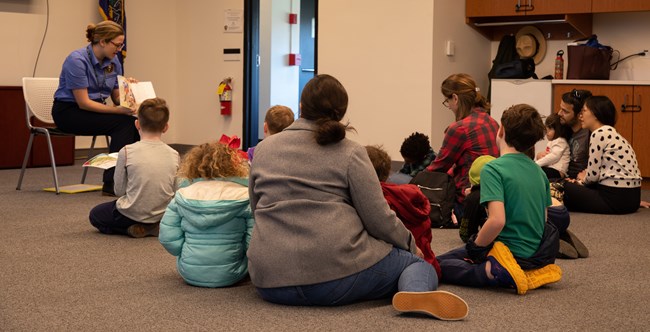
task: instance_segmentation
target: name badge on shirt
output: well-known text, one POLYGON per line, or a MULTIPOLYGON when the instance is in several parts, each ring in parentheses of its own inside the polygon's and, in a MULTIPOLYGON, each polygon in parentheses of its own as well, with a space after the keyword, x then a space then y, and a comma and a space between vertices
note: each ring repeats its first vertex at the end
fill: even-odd
POLYGON ((113 64, 111 64, 107 66, 104 71, 106 72, 104 73, 112 73, 114 69, 114 68, 113 64))

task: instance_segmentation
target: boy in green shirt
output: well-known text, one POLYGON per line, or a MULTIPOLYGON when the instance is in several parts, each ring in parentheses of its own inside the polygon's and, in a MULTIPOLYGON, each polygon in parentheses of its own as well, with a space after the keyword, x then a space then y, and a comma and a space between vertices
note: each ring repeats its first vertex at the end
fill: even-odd
POLYGON ((554 226, 546 223, 546 209, 551 203, 549 182, 541 168, 524 153, 544 136, 544 127, 541 117, 534 107, 520 103, 507 109, 503 114, 496 140, 500 150, 500 157, 486 164, 480 174, 481 184, 480 203, 488 208, 488 218, 478 234, 470 239, 465 247, 458 248, 438 257, 443 275, 442 282, 476 287, 497 286, 515 288, 519 294, 523 294, 546 283, 558 281, 561 276, 561 269, 553 263, 558 249, 558 233, 554 226))

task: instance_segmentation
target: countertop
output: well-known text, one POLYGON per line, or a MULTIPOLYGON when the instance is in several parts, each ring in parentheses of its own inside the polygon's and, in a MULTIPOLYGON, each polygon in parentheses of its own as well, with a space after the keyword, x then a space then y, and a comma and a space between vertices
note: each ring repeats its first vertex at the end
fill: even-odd
POLYGON ((645 80, 641 81, 621 80, 573 80, 575 79, 569 80, 557 80, 553 79, 555 80, 551 80, 552 84, 570 84, 574 85, 579 84, 604 85, 650 85, 650 81, 645 80))
POLYGON ((508 81, 514 84, 522 84, 532 82, 548 82, 552 84, 567 84, 576 85, 580 84, 593 85, 650 85, 650 80, 585 80, 578 80, 574 79, 570 80, 548 80, 534 79, 530 78, 528 79, 492 79, 492 81, 508 81))

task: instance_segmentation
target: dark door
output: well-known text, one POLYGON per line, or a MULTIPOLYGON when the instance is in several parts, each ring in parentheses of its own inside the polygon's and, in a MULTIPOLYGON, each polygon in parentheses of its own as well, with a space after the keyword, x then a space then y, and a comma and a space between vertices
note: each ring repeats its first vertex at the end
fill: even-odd
POLYGON ((300 68, 298 98, 299 100, 303 88, 308 81, 316 75, 316 50, 317 18, 317 4, 318 0, 300 0, 300 52, 302 60, 300 68))
MULTIPOLYGON (((259 69, 260 7, 260 0, 244 0, 244 14, 245 18, 244 27, 244 94, 243 109, 244 113, 243 130, 243 149, 257 145, 260 139, 259 134, 260 122, 259 97, 259 69)), ((296 99, 300 100, 300 94, 304 86, 317 72, 316 62, 317 46, 317 16, 318 0, 300 0, 300 46, 301 62, 299 80, 299 90, 296 94, 296 99)))
POLYGON ((244 75, 243 120, 243 142, 242 147, 244 150, 249 147, 257 145, 259 141, 259 41, 259 20, 260 0, 245 0, 244 5, 245 24, 244 27, 244 75))

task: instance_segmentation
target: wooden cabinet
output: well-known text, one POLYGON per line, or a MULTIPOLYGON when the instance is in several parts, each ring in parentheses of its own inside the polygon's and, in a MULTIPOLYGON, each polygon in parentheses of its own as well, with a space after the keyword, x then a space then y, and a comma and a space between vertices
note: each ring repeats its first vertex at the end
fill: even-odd
POLYGON ((646 0, 593 0, 592 5, 592 13, 626 12, 641 11, 650 11, 650 1, 646 0))
POLYGON ((466 0, 466 23, 473 27, 491 40, 500 40, 505 34, 515 34, 523 25, 535 25, 544 33, 546 38, 561 40, 582 38, 591 35, 592 18, 591 11, 591 0, 490 0, 466 0))
MULTIPOLYGON (((0 87, 0 169, 7 168, 21 168, 29 138, 29 133, 25 121, 25 106, 22 87, 10 86, 0 87)), ((53 137, 52 140, 57 166, 70 165, 74 163, 74 137, 53 137)), ((42 136, 37 136, 34 140, 28 167, 45 166, 49 166, 50 162, 46 139, 42 136)))
POLYGON ((568 14, 591 13, 592 0, 573 0, 569 1, 563 0, 495 0, 491 1, 487 0, 466 0, 466 16, 470 17, 493 16, 518 16, 523 15, 528 16, 558 14, 568 14))
POLYGON ((517 0, 499 0, 495 1, 475 0, 466 0, 466 17, 482 17, 505 16, 521 16, 525 15, 525 11, 517 11, 517 0))
POLYGON ((591 91, 593 95, 604 95, 610 98, 617 109, 617 122, 615 127, 620 134, 628 140, 635 151, 640 170, 643 177, 650 177, 650 148, 647 146, 650 141, 650 133, 648 129, 650 125, 650 86, 632 85, 610 85, 588 84, 553 84, 553 104, 557 112, 562 94, 572 91, 574 89, 587 90, 591 91))

